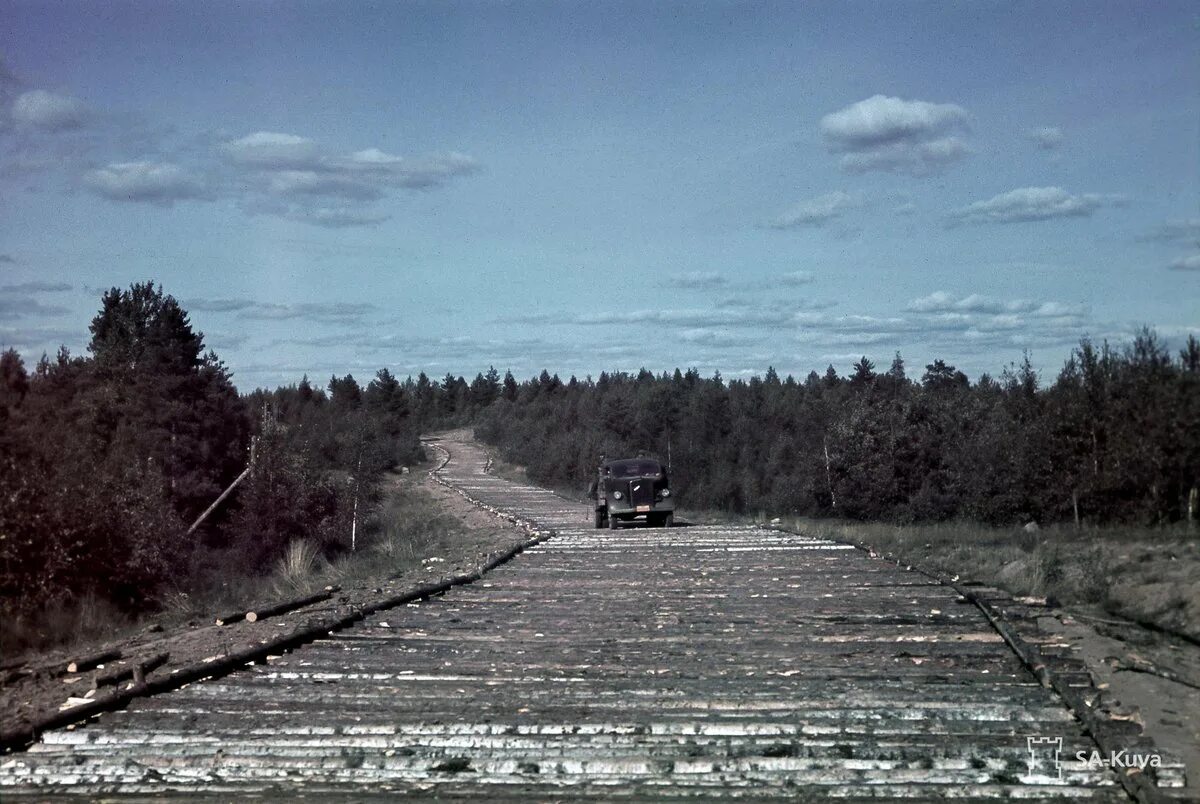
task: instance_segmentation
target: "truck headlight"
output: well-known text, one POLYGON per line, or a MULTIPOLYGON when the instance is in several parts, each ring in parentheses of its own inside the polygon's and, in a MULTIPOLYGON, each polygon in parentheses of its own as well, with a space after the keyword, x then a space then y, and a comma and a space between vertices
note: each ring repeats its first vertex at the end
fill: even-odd
POLYGON ((670 490, 668 489, 664 489, 661 491, 661 495, 664 499, 665 498, 670 496, 670 490))
POLYGON ((623 494, 619 491, 615 491, 613 494, 614 499, 619 500, 623 498, 623 494))

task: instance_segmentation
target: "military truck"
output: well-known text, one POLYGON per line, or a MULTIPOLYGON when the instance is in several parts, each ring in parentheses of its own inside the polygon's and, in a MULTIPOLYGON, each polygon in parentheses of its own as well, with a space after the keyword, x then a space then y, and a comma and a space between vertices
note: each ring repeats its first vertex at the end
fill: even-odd
POLYGON ((675 502, 671 494, 667 470, 657 459, 636 458, 605 461, 599 466, 597 479, 592 486, 594 505, 594 524, 596 528, 617 529, 621 523, 644 521, 651 526, 672 527, 675 502))

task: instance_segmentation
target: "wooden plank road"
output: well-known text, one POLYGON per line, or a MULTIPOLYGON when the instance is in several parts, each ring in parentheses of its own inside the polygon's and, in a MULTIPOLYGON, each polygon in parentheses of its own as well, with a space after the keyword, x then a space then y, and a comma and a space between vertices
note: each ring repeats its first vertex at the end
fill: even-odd
POLYGON ((1003 796, 1129 800, 1110 772, 1067 761, 1060 774, 1048 761, 1030 766, 1026 737, 1061 738, 1063 759, 1095 747, 1054 692, 1039 685, 979 611, 950 588, 837 543, 754 527, 710 526, 594 531, 586 508, 551 493, 486 474, 483 450, 460 437, 431 444, 451 454, 440 479, 495 510, 532 521, 558 534, 472 584, 430 600, 378 613, 361 624, 260 666, 138 702, 83 727, 52 732, 27 752, 6 757, 0 770, 0 794, 160 797, 168 794, 361 800, 372 795, 430 795, 497 800, 812 798, 827 796, 986 799, 1003 796))

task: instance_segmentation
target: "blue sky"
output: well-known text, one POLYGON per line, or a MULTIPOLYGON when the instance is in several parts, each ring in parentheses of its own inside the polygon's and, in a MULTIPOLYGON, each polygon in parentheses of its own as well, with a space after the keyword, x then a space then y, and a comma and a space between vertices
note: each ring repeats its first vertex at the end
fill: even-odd
POLYGON ((335 373, 473 374, 491 364, 524 377, 545 367, 565 375, 681 366, 736 376, 776 369, 801 375, 831 363, 843 372, 864 353, 885 367, 898 349, 913 370, 940 356, 970 373, 998 372, 1028 349, 1049 380, 1080 336, 1119 341, 1146 323, 1175 343, 1200 329, 1200 16, 1194 3, 379 3, 29 3, 16 1, 0 10, 0 347, 15 346, 31 360, 63 343, 80 352, 102 288, 153 278, 182 301, 243 389, 335 373))

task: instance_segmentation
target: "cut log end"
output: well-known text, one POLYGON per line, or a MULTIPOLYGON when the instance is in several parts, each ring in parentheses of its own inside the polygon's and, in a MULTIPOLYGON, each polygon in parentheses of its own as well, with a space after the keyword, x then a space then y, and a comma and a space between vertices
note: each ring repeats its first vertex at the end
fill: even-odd
POLYGON ((66 673, 78 673, 93 669, 105 663, 118 660, 122 658, 122 654, 120 650, 112 649, 77 659, 67 664, 66 673))

